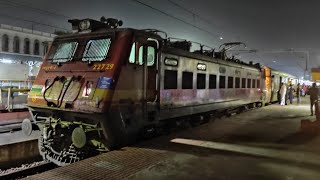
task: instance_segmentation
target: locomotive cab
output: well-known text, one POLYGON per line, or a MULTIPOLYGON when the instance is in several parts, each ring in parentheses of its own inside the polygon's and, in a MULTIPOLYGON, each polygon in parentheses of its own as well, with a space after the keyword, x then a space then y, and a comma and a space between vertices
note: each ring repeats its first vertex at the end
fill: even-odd
POLYGON ((101 18, 101 22, 89 19, 79 20, 68 20, 72 25, 73 33, 56 37, 53 42, 48 53, 45 58, 38 75, 29 94, 28 103, 33 119, 42 131, 42 135, 39 141, 39 150, 44 159, 51 161, 59 165, 64 165, 78 161, 94 153, 104 152, 135 140, 136 134, 146 131, 153 131, 153 127, 159 102, 159 77, 158 72, 160 52, 162 38, 156 34, 141 30, 118 28, 123 22, 115 19, 109 19, 101 18), (140 119, 148 119, 149 121, 144 121, 140 119))

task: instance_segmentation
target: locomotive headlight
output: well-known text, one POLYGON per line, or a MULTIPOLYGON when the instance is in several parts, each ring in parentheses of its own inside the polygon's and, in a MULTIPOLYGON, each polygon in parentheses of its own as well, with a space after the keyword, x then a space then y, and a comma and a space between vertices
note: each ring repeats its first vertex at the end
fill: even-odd
POLYGON ((90 21, 88 20, 83 20, 85 21, 81 21, 79 24, 79 27, 80 31, 85 31, 90 29, 91 25, 90 21))
POLYGON ((83 92, 83 97, 87 97, 91 94, 93 85, 93 82, 91 81, 87 81, 86 85, 83 92))

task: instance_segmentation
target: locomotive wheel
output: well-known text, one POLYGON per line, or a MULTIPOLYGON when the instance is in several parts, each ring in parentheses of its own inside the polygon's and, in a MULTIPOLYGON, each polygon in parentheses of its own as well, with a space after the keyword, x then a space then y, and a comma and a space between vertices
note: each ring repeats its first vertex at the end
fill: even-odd
POLYGON ((74 129, 72 133, 72 141, 75 146, 80 149, 81 148, 83 148, 86 144, 87 139, 85 131, 80 127, 78 127, 74 129))

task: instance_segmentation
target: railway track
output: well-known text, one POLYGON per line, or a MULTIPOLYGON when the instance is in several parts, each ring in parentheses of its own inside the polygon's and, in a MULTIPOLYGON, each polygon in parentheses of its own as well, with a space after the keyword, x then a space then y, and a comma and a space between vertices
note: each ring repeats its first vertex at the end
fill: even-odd
POLYGON ((39 173, 44 172, 48 170, 56 168, 56 167, 53 163, 43 161, 37 162, 36 162, 28 164, 24 164, 20 167, 13 168, 5 170, 2 171, 0 168, 0 179, 4 179, 6 180, 23 178, 29 176, 39 173))

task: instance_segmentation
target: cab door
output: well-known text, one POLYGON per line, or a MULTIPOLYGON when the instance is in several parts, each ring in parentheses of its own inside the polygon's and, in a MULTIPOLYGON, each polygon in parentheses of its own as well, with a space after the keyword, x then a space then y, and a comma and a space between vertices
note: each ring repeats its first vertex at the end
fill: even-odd
POLYGON ((147 119, 152 122, 155 118, 157 110, 159 107, 159 94, 160 96, 159 87, 159 64, 158 66, 160 56, 159 49, 159 42, 154 39, 149 38, 145 39, 141 39, 137 40, 136 55, 136 63, 140 66, 137 68, 142 68, 143 74, 142 85, 143 83, 143 105, 144 119, 147 119))

